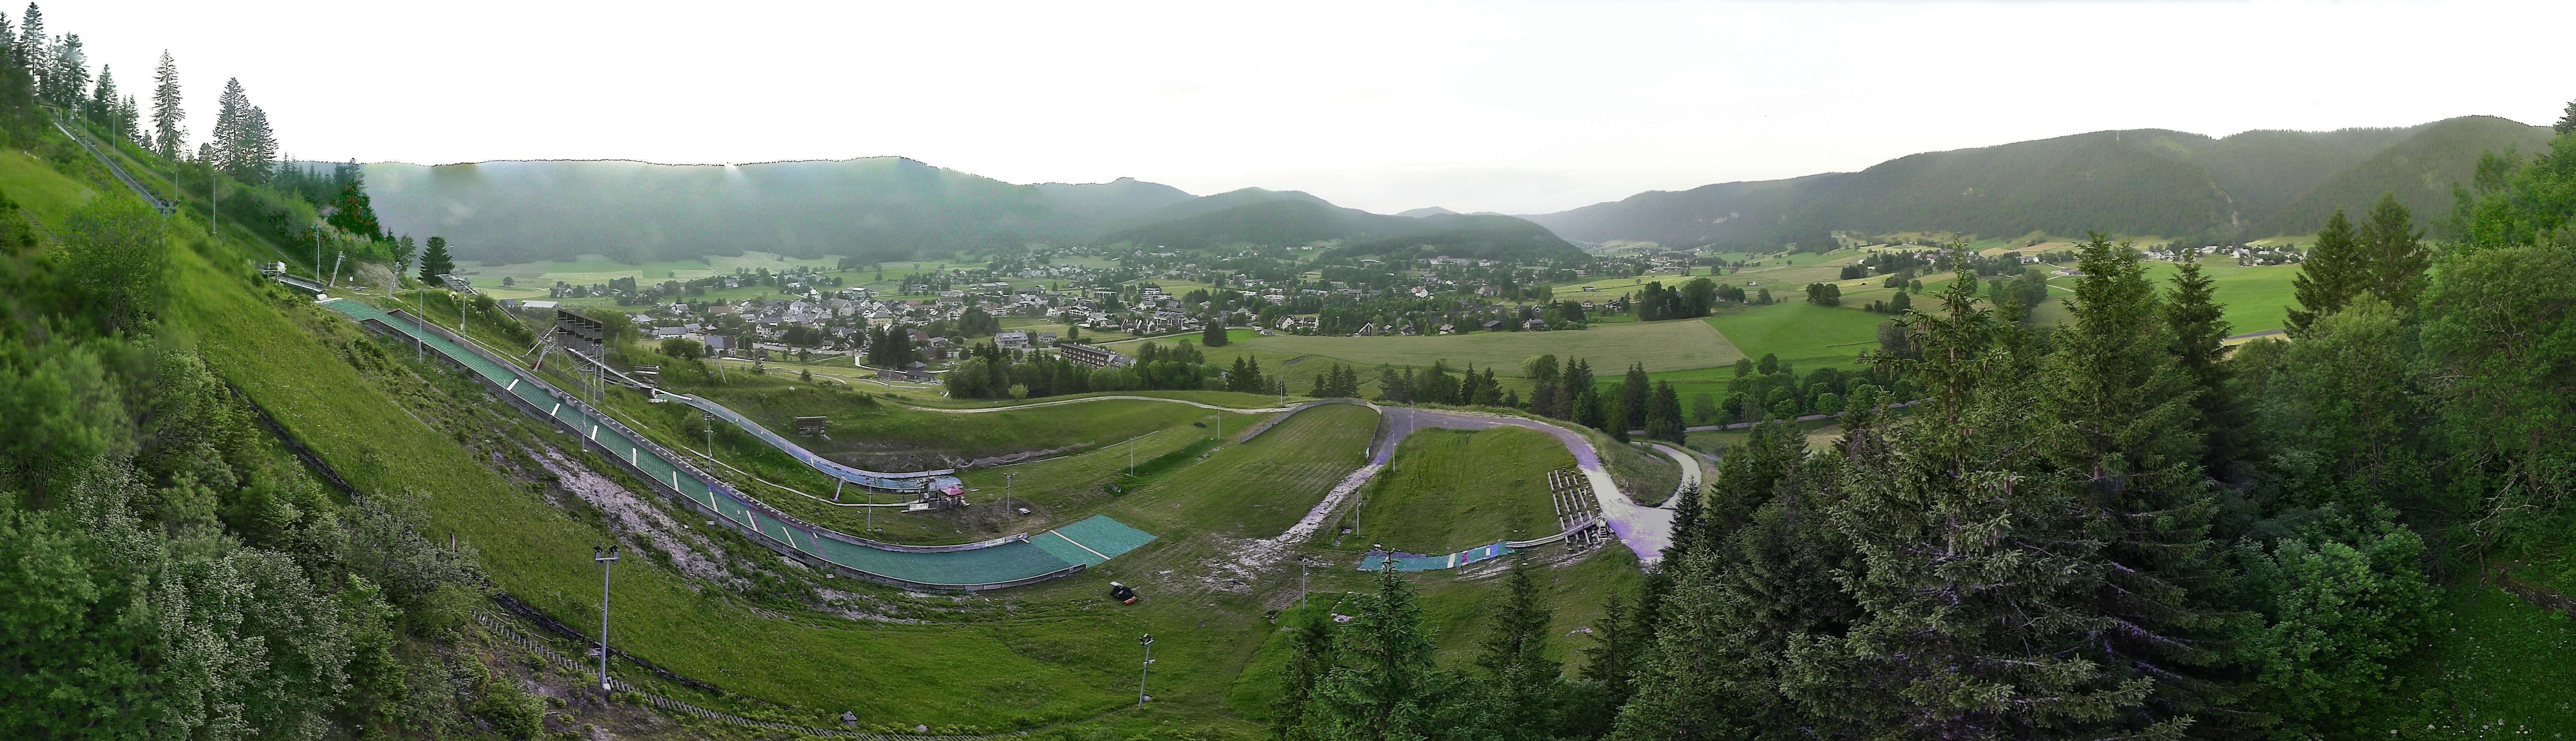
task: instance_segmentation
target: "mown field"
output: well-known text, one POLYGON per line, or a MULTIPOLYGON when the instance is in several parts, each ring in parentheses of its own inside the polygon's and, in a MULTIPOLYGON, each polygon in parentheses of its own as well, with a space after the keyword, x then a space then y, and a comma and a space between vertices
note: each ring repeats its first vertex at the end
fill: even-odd
POLYGON ((1468 364, 1516 375, 1523 360, 1548 353, 1562 358, 1591 357, 1597 369, 1615 361, 1623 369, 1627 363, 1644 362, 1649 371, 1666 371, 1729 364, 1742 355, 1728 339, 1700 321, 1676 321, 1611 324, 1578 331, 1522 332, 1479 332, 1459 335, 1407 337, 1288 336, 1257 337, 1208 351, 1212 361, 1240 352, 1257 352, 1265 356, 1265 370, 1272 365, 1267 358, 1309 356, 1372 368, 1380 364, 1422 366, 1445 359, 1454 368, 1468 364))
POLYGON ((1543 433, 1513 426, 1472 431, 1426 428, 1406 437, 1377 479, 1369 484, 1352 518, 1353 532, 1343 540, 1343 548, 1357 550, 1380 544, 1394 550, 1426 554, 1444 554, 1501 540, 1534 538, 1556 532, 1555 512, 1546 480, 1547 471, 1574 466, 1574 460, 1559 441, 1543 433))

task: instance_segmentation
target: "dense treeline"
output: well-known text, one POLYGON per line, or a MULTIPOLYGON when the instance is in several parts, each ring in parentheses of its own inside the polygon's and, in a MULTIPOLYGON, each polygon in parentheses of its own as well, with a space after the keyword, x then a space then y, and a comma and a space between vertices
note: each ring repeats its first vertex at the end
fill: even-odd
POLYGON ((514 687, 497 688, 478 661, 451 648, 483 596, 471 549, 451 551, 421 539, 419 503, 390 493, 346 502, 324 489, 255 422, 254 412, 159 317, 171 221, 128 195, 109 191, 62 220, 55 245, 12 244, 0 256, 0 396, 0 585, 0 619, 9 638, 0 647, 0 734, 13 738, 308 738, 400 728, 429 735, 469 727, 469 709, 494 722, 533 724, 536 710, 514 687), (499 704, 477 710, 473 699, 484 686, 499 704))
POLYGON ((1983 148, 1914 154, 1848 173, 1828 173, 1784 180, 1716 184, 1688 190, 1640 193, 1627 199, 1529 218, 1570 239, 1587 242, 1638 240, 1676 247, 1707 245, 1733 249, 1815 249, 1827 229, 1871 235, 1932 229, 2002 238, 2031 233, 2079 234, 2088 229, 2167 236, 2200 245, 2314 230, 2333 209, 2359 210, 2384 193, 2421 213, 2448 201, 2441 184, 2467 180, 2481 152, 2533 147, 2546 140, 2549 130, 2495 117, 2466 116, 2404 128, 2323 132, 2251 131, 2220 138, 2163 130, 2101 131, 1983 148))
MULTIPOLYGON (((1727 457, 1707 498, 1680 499, 1673 544, 1641 594, 1614 597, 1580 678, 1563 679, 1552 662, 1523 674, 1516 618, 1535 608, 1512 589, 1473 675, 1431 665, 1408 589, 1390 573, 1349 625, 1303 627, 1276 719, 1278 738, 2302 738, 2387 734, 2358 720, 2446 713, 2441 689, 2395 698, 2393 666, 2439 626, 2440 583, 2569 530, 2576 482, 2576 286, 2576 136, 2560 135, 2549 153, 2525 164, 2504 163, 2458 196, 2455 243, 2425 245, 2403 204, 2386 197, 2333 253, 2303 266, 2294 341, 2257 341, 2230 352, 2210 279, 2188 263, 2163 287, 2148 279, 2135 251, 2099 237, 2082 246, 2066 324, 2039 328, 1977 300, 1977 280, 1966 274, 1902 317, 1874 365, 1900 373, 1909 394, 1859 394, 1839 412, 1846 432, 1827 452, 1809 452, 1803 431, 1783 421, 1762 422, 1727 457), (1902 416, 1887 400, 1922 398, 1902 416)), ((1604 407, 1585 363, 1569 363, 1540 394, 1552 399, 1572 388, 1575 409, 1604 407)))
POLYGON ((1248 368, 1239 359, 1231 376, 1207 364, 1203 353, 1189 342, 1166 346, 1147 341, 1139 346, 1134 365, 1094 369, 1067 361, 1055 354, 1002 349, 990 342, 970 347, 964 359, 941 376, 944 389, 951 398, 1032 398, 1093 392, 1148 390, 1206 390, 1214 378, 1217 389, 1261 393, 1272 388, 1255 363, 1248 368))

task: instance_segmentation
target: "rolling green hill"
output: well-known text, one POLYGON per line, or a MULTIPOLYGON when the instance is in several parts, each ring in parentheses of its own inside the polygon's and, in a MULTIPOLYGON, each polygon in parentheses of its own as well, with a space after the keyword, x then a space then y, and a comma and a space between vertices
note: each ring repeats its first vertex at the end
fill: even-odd
POLYGON ((2251 131, 2220 138, 2165 130, 2106 131, 1980 148, 1909 155, 1853 173, 1828 173, 1784 180, 1726 183, 1677 192, 1660 191, 1529 219, 1577 241, 1642 240, 1671 245, 1772 246, 1831 229, 1869 233, 1938 230, 2011 237, 2036 231, 2064 235, 2093 230, 2190 238, 2258 237, 2312 231, 2334 207, 2355 209, 2392 190, 2420 214, 2442 213, 2447 208, 2449 183, 2465 180, 2481 152, 2515 148, 2530 154, 2545 139, 2547 129, 2492 117, 2470 116, 2402 128, 2319 132, 2251 131))

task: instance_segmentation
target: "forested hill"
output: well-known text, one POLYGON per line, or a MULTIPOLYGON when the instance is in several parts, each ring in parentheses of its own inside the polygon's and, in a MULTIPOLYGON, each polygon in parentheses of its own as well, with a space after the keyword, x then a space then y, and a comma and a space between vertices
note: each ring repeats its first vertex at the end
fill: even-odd
POLYGON ((2467 182, 2481 153, 2515 148, 2527 156, 2539 150, 2550 129, 2487 116, 2469 116, 2408 127, 2320 132, 2252 131, 2221 138, 2164 130, 2105 131, 1981 148, 1909 155, 1853 173, 1830 173, 1783 180, 1715 184, 1685 191, 1657 191, 1562 212, 1525 217, 1577 241, 1642 240, 1671 245, 1770 246, 1836 230, 1871 232, 1942 230, 1992 236, 2015 236, 2035 231, 2064 235, 2091 229, 2182 238, 2249 238, 2311 232, 2337 207, 2358 213, 2385 191, 2419 214, 2448 213, 2453 182, 2467 182))
POLYGON ((1201 249, 1236 243, 1291 245, 1337 241, 1336 252, 1355 255, 1436 256, 1567 259, 1580 257, 1581 251, 1542 226, 1516 216, 1439 214, 1416 217, 1378 214, 1337 206, 1303 192, 1244 189, 1170 206, 1135 220, 1141 223, 1101 236, 1099 241, 1185 249, 1201 249))
POLYGON ((633 263, 757 250, 807 258, 831 254, 878 258, 900 258, 981 246, 1080 240, 1124 218, 1195 198, 1173 187, 1127 179, 1098 184, 1014 184, 895 157, 732 165, 667 165, 628 161, 510 161, 433 166, 387 163, 366 165, 366 183, 384 223, 394 232, 448 237, 459 259, 516 262, 597 253, 633 263))

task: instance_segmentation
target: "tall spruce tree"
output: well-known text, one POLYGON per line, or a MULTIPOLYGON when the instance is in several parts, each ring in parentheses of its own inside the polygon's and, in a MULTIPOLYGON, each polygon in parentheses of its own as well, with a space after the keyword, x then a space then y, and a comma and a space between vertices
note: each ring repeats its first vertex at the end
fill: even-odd
POLYGON ((237 78, 230 78, 226 83, 218 99, 218 108, 209 143, 213 148, 211 165, 238 177, 237 166, 241 159, 240 148, 249 108, 245 93, 237 78))
POLYGON ((1625 416, 1621 423, 1625 429, 1642 429, 1645 425, 1652 394, 1652 383, 1641 363, 1635 363, 1626 371, 1619 401, 1625 416))
POLYGON ((1455 677, 1435 665, 1436 643, 1411 585, 1390 568, 1379 572, 1377 593, 1358 596, 1356 612, 1336 637, 1342 661, 1317 683, 1314 702, 1305 719, 1307 727, 1317 738, 1375 741, 1476 738, 1482 726, 1473 717, 1474 706, 1455 677))
POLYGON ((2294 297, 2299 306, 2287 310, 2287 329, 2292 336, 2301 335, 2318 318, 2339 310, 2361 289, 2366 280, 2358 243, 2351 224, 2342 210, 2338 209, 2319 232, 2301 264, 2301 272, 2293 279, 2294 297))
POLYGON ((1526 555, 1514 559, 1507 573, 1502 604, 1488 616, 1488 631, 1475 662, 1485 677, 1485 719, 1492 731, 1488 737, 1513 741, 1549 741, 1556 738, 1560 721, 1557 708, 1562 664, 1547 657, 1545 649, 1553 614, 1538 586, 1535 567, 1526 555))
POLYGON ((1582 649, 1587 660, 1578 675, 1582 678, 1598 683, 1609 706, 1614 709, 1627 703, 1632 695, 1636 674, 1645 659, 1651 636, 1639 615, 1636 603, 1614 589, 1607 599, 1602 617, 1590 626, 1593 645, 1582 649))
POLYGON ((2230 465, 2243 454, 2246 404, 2236 393, 2233 368, 2224 362, 2228 351, 2223 342, 2233 328, 2223 317, 2225 307, 2215 301, 2215 279, 2205 274, 2196 260, 2179 264, 2170 292, 2160 308, 2170 352, 2197 392, 2192 403, 2196 413, 2193 423, 2202 440, 2202 467, 2212 476, 2224 475, 2230 465))
POLYGON ((20 63, 25 65, 34 77, 41 79, 48 70, 51 37, 47 36, 43 14, 37 4, 31 1, 22 15, 18 34, 13 47, 19 57, 20 63))
POLYGON ((425 284, 437 285, 439 275, 453 272, 455 268, 453 260, 447 248, 447 241, 441 236, 432 236, 427 241, 426 248, 421 256, 419 278, 425 284))
POLYGON ((2032 454, 2033 405, 1993 313, 1977 307, 1970 274, 1964 273, 1939 295, 1940 310, 1907 318, 1921 357, 1899 362, 1930 394, 1915 421, 1894 432, 1888 455, 1852 457, 1828 484, 1836 492, 1827 517, 1855 552, 1855 568, 1839 577, 1860 611, 1841 635, 1807 639, 1782 686, 1822 736, 1853 732, 1923 738, 2014 738, 2126 733, 2128 738, 2174 738, 2189 720, 2168 718, 2133 729, 2128 722, 2149 702, 2155 682, 2105 664, 2093 643, 2117 623, 2088 609, 2102 583, 2099 542, 2083 534, 2081 517, 2050 468, 2032 454))
POLYGON ((2362 287, 2397 307, 2410 307, 2427 282, 2426 271, 2430 263, 2430 251, 2421 243, 2422 231, 2414 228, 2409 210, 2395 199, 2393 193, 2383 193, 2359 228, 2356 241, 2363 268, 2362 287))
POLYGON ((1686 425, 1683 408, 1678 394, 1669 381, 1657 381, 1655 387, 1654 396, 1650 408, 1646 427, 1649 437, 1680 445, 1684 442, 1684 429, 1686 425))
POLYGON ((2155 701, 2130 712, 2117 725, 2142 730, 2189 722, 2193 713, 2223 698, 2218 686, 2202 678, 2218 657, 2210 648, 2227 618, 2210 600, 2224 575, 2211 531, 2216 508, 2211 485, 2199 466, 2205 447, 2195 424, 2200 386, 2174 355, 2155 292, 2135 249, 2097 234, 2077 248, 2080 277, 2068 302, 2071 320, 2049 338, 2055 349, 2044 364, 2040 386, 2038 447, 2087 525, 2082 532, 2105 541, 2099 557, 2106 563, 2088 606, 2095 619, 2107 619, 2086 638, 2113 676, 2154 682, 2155 701))
POLYGON ((164 49, 156 70, 152 118, 154 135, 154 149, 166 159, 176 161, 184 152, 184 140, 187 132, 183 125, 186 115, 182 105, 179 75, 173 57, 164 49))
POLYGON ((1272 702, 1272 738, 1276 741, 1321 741, 1307 721, 1307 713, 1314 702, 1316 686, 1334 665, 1335 653, 1331 621, 1322 616, 1311 617, 1292 634, 1292 655, 1282 674, 1282 693, 1272 702))

